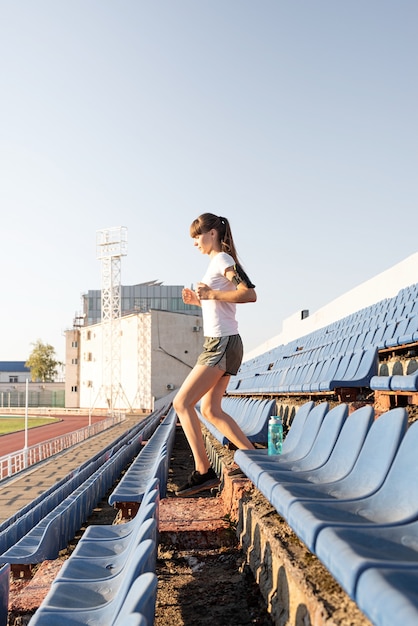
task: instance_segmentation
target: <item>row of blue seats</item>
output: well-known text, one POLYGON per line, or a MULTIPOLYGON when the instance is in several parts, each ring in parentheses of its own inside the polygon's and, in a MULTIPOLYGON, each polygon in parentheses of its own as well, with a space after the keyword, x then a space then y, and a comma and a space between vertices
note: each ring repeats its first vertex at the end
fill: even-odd
MULTIPOLYGON (((289 342, 276 347, 244 363, 242 369, 248 371, 274 363, 276 359, 290 356, 302 350, 306 351, 316 347, 339 342, 345 338, 366 333, 381 328, 391 326, 385 340, 389 340, 396 336, 393 325, 403 321, 403 327, 406 320, 416 317, 418 313, 418 283, 399 292, 398 296, 378 302, 318 329, 289 342), (408 301, 403 300, 405 290, 408 290, 408 301)), ((409 334, 407 344, 411 339, 410 335, 417 331, 411 327, 407 329, 409 334)), ((384 345, 377 335, 374 344, 384 345)))
MULTIPOLYGON (((268 422, 270 416, 276 414, 276 404, 275 400, 263 400, 244 397, 243 398, 226 396, 222 400, 222 409, 227 413, 231 415, 241 428, 244 433, 251 441, 261 443, 267 443, 268 422)), ((200 411, 200 404, 197 404, 197 412, 200 420, 214 437, 223 445, 228 444, 228 440, 213 424, 203 417, 200 411)))
POLYGON ((378 362, 378 353, 376 348, 370 348, 366 350, 360 350, 342 355, 332 355, 320 360, 284 367, 255 375, 244 380, 237 380, 228 387, 228 393, 251 394, 275 393, 284 394, 291 394, 329 392, 341 387, 368 387, 373 376, 377 374, 378 362))
MULTIPOLYGON (((127 449, 122 448, 76 488, 61 502, 35 525, 21 538, 0 555, 0 562, 4 563, 32 565, 50 559, 56 559, 59 553, 74 536, 77 531, 116 480, 128 462, 127 449)), ((17 527, 20 521, 25 522, 25 516, 16 523, 17 527)))
MULTIPOLYGON (((324 391, 331 391, 334 387, 326 381, 327 365, 336 360, 344 364, 348 360, 357 361, 361 355, 371 355, 375 352, 385 348, 412 343, 418 341, 418 331, 407 334, 399 335, 395 324, 386 328, 382 327, 366 334, 347 337, 315 349, 297 352, 290 356, 284 356, 269 365, 269 369, 258 371, 240 372, 231 381, 228 387, 229 392, 236 390, 252 392, 256 389, 259 392, 269 392, 268 386, 269 376, 274 376, 277 381, 276 385, 280 393, 302 392, 301 381, 307 382, 304 377, 304 373, 308 370, 315 371, 322 376, 317 379, 324 391)), ((370 367, 365 376, 358 376, 353 367, 345 371, 341 369, 341 375, 336 386, 357 386, 357 378, 369 383, 372 376, 377 375, 377 361, 370 360, 370 367)), ((410 326, 418 328, 418 315, 408 321, 410 326)), ((398 330, 402 333, 402 324, 398 324, 398 330)))
POLYGON ((150 477, 138 513, 131 521, 121 524, 89 526, 71 556, 64 564, 55 579, 47 595, 31 620, 31 625, 38 626, 83 626, 87 625, 108 626, 125 626, 131 625, 151 626, 154 622, 157 587, 156 566, 156 553, 158 541, 158 515, 160 494, 158 477, 150 477))
POLYGON ((160 483, 161 497, 165 497, 169 465, 175 434, 175 428, 177 421, 177 415, 172 407, 147 443, 134 460, 120 481, 109 496, 108 500, 109 504, 119 508, 125 508, 126 503, 132 504, 141 502, 151 476, 158 476, 160 483))
POLYGON ((377 361, 370 360, 370 368, 364 375, 364 368, 360 376, 354 371, 354 367, 342 369, 348 359, 356 363, 362 354, 365 358, 382 349, 418 342, 418 284, 403 290, 395 297, 373 305, 306 335, 276 347, 257 357, 243 363, 236 377, 231 377, 227 392, 232 393, 296 393, 326 391, 331 391, 339 386, 360 386, 369 384, 372 377, 377 375, 377 361), (333 364, 335 360, 341 363, 339 375, 335 381, 327 377, 329 363, 333 364), (315 373, 313 388, 309 388, 310 382, 305 377, 306 371, 315 373), (271 377, 275 386, 270 390, 271 377))
POLYGON ((49 513, 54 509, 107 461, 120 450, 124 448, 127 459, 131 458, 140 445, 143 438, 148 438, 158 425, 160 417, 160 411, 146 418, 127 433, 121 436, 115 441, 70 473, 2 523, 0 527, 0 554, 4 552, 18 541, 49 513))
POLYGON ((418 469, 418 422, 407 428, 407 412, 401 408, 391 410, 374 420, 373 408, 365 406, 348 415, 348 407, 342 404, 330 410, 327 403, 306 403, 298 411, 283 445, 283 455, 270 458, 264 450, 236 451, 235 461, 289 524, 296 534, 324 564, 335 578, 376 626, 398 623, 407 626, 418 623, 418 485, 415 479, 418 469))
POLYGON ((143 421, 127 434, 121 437, 104 451, 96 455, 91 462, 87 462, 77 471, 72 473, 59 483, 59 486, 48 491, 7 521, 0 535, 0 562, 32 564, 37 563, 47 558, 54 558, 58 551, 63 548, 88 515, 97 502, 110 487, 141 445, 144 436, 148 436, 157 426, 159 414, 143 421))
POLYGON ((8 563, 0 568, 0 626, 7 625, 10 563, 17 564, 33 564, 47 558, 55 558, 58 553, 60 543, 62 548, 74 534, 94 506, 96 498, 101 498, 135 454, 143 439, 150 437, 157 427, 167 407, 161 407, 117 439, 109 446, 86 462, 3 523, 0 528, 0 563, 8 563))
POLYGON ((122 479, 109 496, 109 503, 119 506, 123 503, 138 503, 138 508, 132 506, 131 511, 138 512, 132 520, 123 524, 107 526, 89 526, 70 558, 63 566, 44 601, 30 622, 43 625, 60 623, 64 626, 91 624, 125 626, 130 623, 145 626, 153 626, 157 580, 155 574, 155 566, 158 524, 158 505, 160 498, 165 496, 169 462, 174 439, 177 419, 175 411, 171 408, 128 469, 122 479))
POLYGON ((389 391, 416 392, 418 391, 418 370, 412 374, 406 375, 393 375, 387 376, 377 375, 372 377, 370 383, 370 387, 372 390, 389 391))

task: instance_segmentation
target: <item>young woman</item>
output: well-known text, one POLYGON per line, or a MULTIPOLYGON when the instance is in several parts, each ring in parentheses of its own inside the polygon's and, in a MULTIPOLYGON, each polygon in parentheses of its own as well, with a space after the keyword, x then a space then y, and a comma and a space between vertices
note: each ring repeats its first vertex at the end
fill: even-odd
POLYGON ((194 304, 202 307, 203 329, 205 338, 203 350, 195 366, 186 378, 174 400, 174 406, 192 451, 195 464, 195 468, 186 484, 178 490, 177 496, 188 496, 218 485, 220 481, 210 464, 203 441, 200 422, 195 409, 196 403, 201 400, 200 409, 203 415, 239 449, 250 449, 254 447, 231 416, 222 410, 221 402, 231 376, 237 373, 242 361, 243 349, 236 319, 236 303, 256 302, 255 288, 239 263, 228 220, 210 213, 204 213, 191 224, 190 233, 195 245, 202 254, 207 254, 210 258, 210 262, 202 281, 197 284, 195 291, 187 288, 183 290, 183 301, 188 304, 194 304))

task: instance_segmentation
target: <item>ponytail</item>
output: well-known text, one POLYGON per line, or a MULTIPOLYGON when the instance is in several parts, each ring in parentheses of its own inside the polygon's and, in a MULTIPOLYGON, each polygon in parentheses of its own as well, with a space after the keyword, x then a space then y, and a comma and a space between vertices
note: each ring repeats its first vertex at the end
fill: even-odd
POLYGON ((243 269, 239 262, 238 256, 233 239, 229 222, 227 218, 221 216, 217 216, 211 213, 204 213, 194 220, 190 227, 190 234, 192 238, 204 233, 208 232, 213 229, 217 231, 219 238, 222 251, 228 254, 234 259, 236 271, 243 282, 245 282, 248 288, 254 288, 255 286, 243 269))

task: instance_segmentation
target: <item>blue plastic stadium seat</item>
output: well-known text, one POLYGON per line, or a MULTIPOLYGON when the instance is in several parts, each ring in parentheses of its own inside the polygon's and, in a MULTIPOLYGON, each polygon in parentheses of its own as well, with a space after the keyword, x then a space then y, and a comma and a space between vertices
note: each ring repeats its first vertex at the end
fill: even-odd
POLYGON ((39 608, 31 620, 32 625, 41 626, 56 624, 63 626, 75 626, 87 624, 112 624, 120 612, 134 581, 142 574, 146 572, 155 572, 156 552, 156 544, 151 540, 145 540, 139 544, 131 554, 129 559, 121 572, 113 577, 104 584, 103 581, 86 581, 76 582, 55 580, 39 608))
POLYGON ((282 449, 282 453, 285 454, 291 450, 295 449, 299 443, 304 427, 307 418, 309 413, 314 407, 314 401, 308 401, 298 408, 292 422, 288 432, 284 439, 282 449))
POLYGON ((394 347, 402 344, 401 343, 400 338, 405 334, 408 325, 409 319, 405 318, 397 322, 392 337, 388 337, 385 342, 385 347, 394 347))
POLYGON ((320 379, 317 383, 313 383, 312 388, 313 391, 329 391, 331 388, 331 382, 334 377, 341 378, 347 370, 351 358, 351 354, 345 354, 343 355, 338 355, 330 358, 328 368, 324 369, 320 379))
POLYGON ((315 392, 319 391, 319 386, 321 381, 326 377, 329 370, 330 365, 330 361, 329 356, 325 356, 323 360, 319 361, 314 369, 310 378, 309 382, 305 382, 302 387, 302 392, 315 392))
POLYGON ((376 375, 371 378, 370 383, 370 389, 375 390, 381 390, 385 390, 389 391, 391 389, 391 385, 392 375, 388 376, 376 375))
MULTIPOLYGON (((286 443, 287 437, 284 441, 283 452, 279 457, 281 462, 289 462, 301 459, 309 453, 319 432, 323 419, 327 412, 329 407, 328 403, 324 402, 311 409, 306 417, 305 424, 297 445, 287 449, 286 443)), ((277 463, 277 458, 272 456, 268 456, 267 450, 236 450, 234 457, 236 462, 250 479, 256 484, 261 468, 267 463, 277 463)))
POLYGON ((418 370, 412 374, 408 375, 392 375, 390 383, 390 389, 394 391, 412 391, 410 392, 418 391, 418 370))
POLYGON ((155 518, 148 518, 142 523, 137 532, 132 535, 129 541, 122 539, 112 542, 103 543, 98 540, 83 545, 85 549, 71 555, 71 558, 67 559, 59 573, 57 581, 62 582, 102 582, 106 584, 121 573, 126 566, 132 552, 142 542, 148 539, 157 542, 157 528, 155 518))
MULTIPOLYGON (((267 430, 269 417, 276 412, 276 400, 262 400, 249 398, 225 397, 222 401, 222 406, 224 410, 234 418, 250 441, 261 443, 267 443, 267 430)), ((210 422, 201 415, 198 404, 197 411, 200 420, 214 437, 223 445, 228 444, 228 439, 210 422)))
POLYGON ((144 447, 139 453, 118 484, 109 496, 108 501, 110 505, 118 506, 122 503, 140 503, 149 483, 154 477, 158 477, 160 482, 160 495, 164 498, 168 472, 168 465, 174 440, 177 417, 174 409, 170 409, 169 413, 157 428, 144 447))
MULTIPOLYGON (((322 484, 328 485, 341 480, 349 474, 358 458, 370 428, 373 422, 373 409, 369 407, 362 407, 350 415, 345 421, 327 462, 320 467, 311 470, 301 471, 297 469, 290 472, 284 472, 280 470, 280 462, 277 469, 271 464, 261 477, 259 488, 270 502, 274 505, 279 514, 286 517, 288 508, 295 497, 292 493, 292 488, 301 488, 302 494, 309 494, 311 487, 315 496, 315 486, 320 490, 322 484)), ((325 434, 321 430, 315 443, 325 434)))
POLYGON ((400 345, 411 343, 418 341, 418 313, 409 318, 408 324, 403 335, 399 334, 399 341, 400 345))
POLYGON ((338 480, 334 478, 328 482, 302 483, 285 483, 277 482, 270 495, 270 503, 280 512, 286 516, 290 505, 296 501, 317 501, 363 497, 375 492, 383 483, 407 427, 407 416, 404 409, 394 409, 374 421, 368 432, 365 440, 352 469, 346 476, 338 480), (386 451, 384 455, 374 452, 382 447, 386 451))
POLYGON ((332 390, 338 387, 369 387, 371 377, 377 374, 378 362, 378 353, 377 348, 372 348, 363 351, 361 350, 353 354, 346 371, 339 379, 337 375, 329 382, 329 389, 332 390))
POLYGON ((409 570, 399 569, 385 569, 375 568, 366 570, 359 579, 356 601, 359 607, 372 623, 381 626, 416 626, 418 622, 418 566, 414 569, 409 570))
MULTIPOLYGON (((75 471, 72 472, 32 502, 2 524, 0 530, 0 553, 2 554, 14 546, 38 524, 41 524, 38 530, 45 527, 45 518, 50 514, 49 521, 54 515, 54 510, 67 498, 72 496, 83 484, 88 485, 88 480, 96 473, 102 476, 102 483, 107 490, 114 481, 128 461, 129 453, 138 444, 135 442, 129 445, 120 439, 121 446, 112 446, 112 450, 108 449, 88 461, 75 471)), ((64 532, 68 526, 67 520, 63 519, 62 528, 64 532)), ((34 549, 33 542, 29 549, 32 553, 34 549)), ((94 482, 92 487, 96 488, 98 483, 94 482)), ((76 517, 72 515, 70 520, 74 521, 76 517)), ((71 537, 63 538, 64 543, 71 537)), ((85 497, 83 503, 88 504, 85 497)), ((34 531, 33 538, 38 531, 34 531)))
POLYGON ((352 528, 348 527, 331 527, 323 529, 319 534, 316 545, 316 554, 350 596, 355 598, 357 582, 362 572, 371 567, 388 568, 418 568, 418 520, 407 524, 398 524, 381 527, 352 528))
POLYGON ((318 379, 318 374, 322 371, 323 367, 323 361, 315 361, 317 362, 311 363, 302 380, 297 391, 304 393, 310 391, 310 387, 312 382, 318 379))
POLYGON ((381 487, 373 494, 360 498, 334 501, 320 502, 296 501, 290 505, 287 518, 289 524, 311 551, 315 552, 318 533, 327 526, 351 526, 354 530, 355 526, 388 525, 399 523, 407 523, 418 517, 418 481, 411 481, 411 476, 415 476, 418 471, 418 422, 414 422, 408 429, 400 444, 394 460, 381 487))
POLYGON ((138 577, 133 583, 129 591, 113 626, 141 626, 144 624, 150 626, 154 623, 155 609, 158 581, 157 577, 154 573, 148 572, 138 577), (146 621, 142 622, 137 617, 135 622, 132 616, 141 616, 146 621))
MULTIPOLYGON (((302 458, 293 461, 282 459, 281 455, 268 458, 267 462, 262 460, 258 462, 258 474, 255 480, 251 477, 254 483, 269 500, 270 498, 271 489, 279 482, 285 482, 295 476, 306 477, 325 465, 331 454, 346 419, 347 418, 348 408, 346 404, 340 404, 328 412, 324 418, 317 436, 308 454, 302 458)), ((253 476, 255 468, 253 466, 252 470, 253 476)))
POLYGON ((386 327, 385 332, 381 340, 381 344, 379 344, 383 347, 387 347, 389 341, 389 344, 393 339, 396 333, 397 323, 397 322, 392 320, 390 321, 389 321, 386 327))

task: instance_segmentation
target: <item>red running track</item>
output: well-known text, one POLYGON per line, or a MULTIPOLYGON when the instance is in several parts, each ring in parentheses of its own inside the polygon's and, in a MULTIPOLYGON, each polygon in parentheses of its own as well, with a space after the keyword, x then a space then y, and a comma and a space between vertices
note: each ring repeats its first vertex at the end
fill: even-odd
MULTIPOLYGON (((83 428, 89 425, 89 419, 88 415, 81 416, 55 415, 53 417, 61 419, 60 421, 31 429, 28 430, 28 447, 83 428)), ((0 436, 0 457, 4 456, 16 451, 23 449, 25 444, 25 431, 21 431, 6 435, 0 436)), ((91 423, 95 423, 107 419, 107 416, 92 416, 91 423)))

